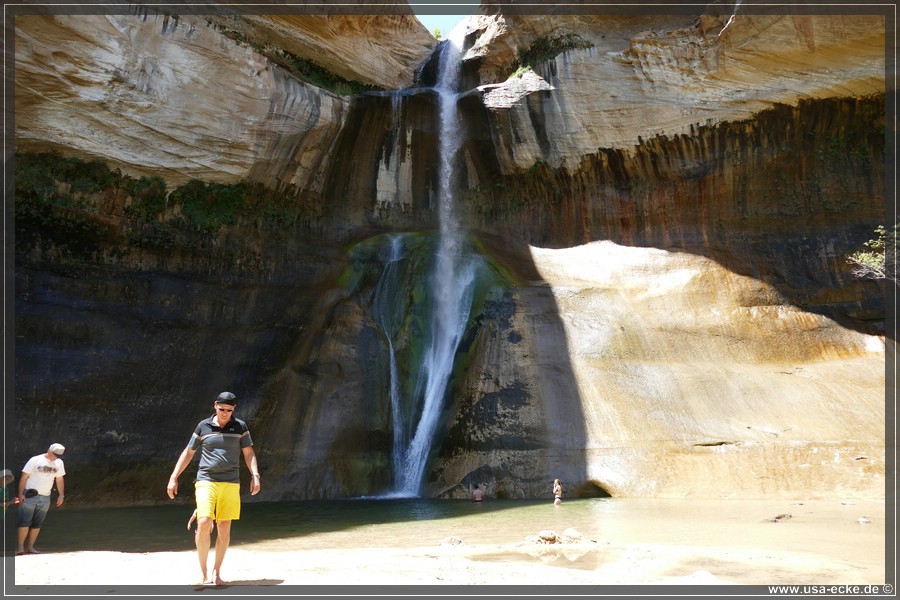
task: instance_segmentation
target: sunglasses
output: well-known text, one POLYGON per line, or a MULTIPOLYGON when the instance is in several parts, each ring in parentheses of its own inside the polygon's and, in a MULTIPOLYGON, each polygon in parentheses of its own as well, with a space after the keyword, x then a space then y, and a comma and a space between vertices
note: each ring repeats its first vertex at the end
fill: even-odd
POLYGON ((217 406, 216 409, 217 410, 223 412, 229 412, 229 413, 234 411, 234 409, 228 409, 217 406))

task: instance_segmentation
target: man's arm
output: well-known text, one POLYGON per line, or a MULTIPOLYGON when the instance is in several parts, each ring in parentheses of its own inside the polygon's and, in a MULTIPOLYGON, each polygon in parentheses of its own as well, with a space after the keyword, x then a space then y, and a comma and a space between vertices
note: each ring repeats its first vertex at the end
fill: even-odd
POLYGON ((167 487, 167 493, 170 499, 174 499, 178 491, 178 478, 193 458, 196 451, 186 447, 181 454, 177 462, 169 479, 167 487))
POLYGON ((24 497, 24 492, 26 488, 26 484, 29 477, 29 473, 23 471, 19 481, 18 496, 19 502, 23 502, 25 498, 24 497))
POLYGON ((259 469, 258 468, 256 456, 252 446, 247 446, 241 449, 245 460, 245 461, 251 473, 251 486, 250 484, 251 495, 257 494, 261 489, 259 469))
POLYGON ((59 476, 55 478, 57 490, 59 494, 56 503, 57 508, 62 505, 64 501, 64 476, 59 476))

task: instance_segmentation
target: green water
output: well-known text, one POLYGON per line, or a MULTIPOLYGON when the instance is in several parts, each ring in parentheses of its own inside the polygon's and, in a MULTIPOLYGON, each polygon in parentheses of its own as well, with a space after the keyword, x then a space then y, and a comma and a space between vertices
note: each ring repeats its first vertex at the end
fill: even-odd
MULTIPOLYGON (((411 499, 307 501, 274 503, 244 502, 240 519, 232 525, 232 546, 252 544, 276 545, 280 548, 330 547, 431 546, 450 536, 464 537, 467 543, 515 543, 541 530, 582 526, 601 500, 573 501, 561 507, 554 507, 551 500, 533 501, 491 501, 476 503, 464 500, 433 500, 411 499)), ((194 549, 193 534, 185 528, 193 507, 183 502, 169 505, 114 508, 78 508, 69 504, 61 508, 52 507, 36 545, 43 552, 97 551, 148 552, 194 549)), ((7 551, 14 545, 16 509, 11 508, 5 520, 7 551)))

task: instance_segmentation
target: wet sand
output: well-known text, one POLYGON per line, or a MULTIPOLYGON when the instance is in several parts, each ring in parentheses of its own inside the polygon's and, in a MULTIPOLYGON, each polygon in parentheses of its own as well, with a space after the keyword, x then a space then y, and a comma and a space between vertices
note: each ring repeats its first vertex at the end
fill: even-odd
MULTIPOLYGON (((600 585, 678 586, 685 585, 755 586, 784 585, 881 585, 885 579, 885 506, 883 501, 841 500, 735 502, 731 501, 635 501, 575 505, 556 507, 528 507, 527 512, 485 513, 458 519, 380 523, 299 536, 286 536, 241 543, 241 530, 236 522, 222 574, 229 592, 252 587, 251 593, 311 595, 308 586, 324 586, 316 594, 376 595, 381 586, 418 586, 424 594, 441 594, 440 586, 497 586, 470 593, 500 593, 504 588, 536 590, 535 586, 569 586, 572 594, 588 595, 600 585), (536 543, 538 533, 549 529, 558 535, 579 533, 562 543, 536 543), (546 520, 535 519, 535 511, 543 511, 546 520)), ((130 552, 96 550, 55 552, 7 558, 8 577, 13 569, 16 587, 24 593, 64 594, 68 586, 84 594, 90 585, 103 594, 129 593, 133 585, 159 596, 197 592, 191 584, 200 578, 195 551, 183 549, 174 551, 130 552)))

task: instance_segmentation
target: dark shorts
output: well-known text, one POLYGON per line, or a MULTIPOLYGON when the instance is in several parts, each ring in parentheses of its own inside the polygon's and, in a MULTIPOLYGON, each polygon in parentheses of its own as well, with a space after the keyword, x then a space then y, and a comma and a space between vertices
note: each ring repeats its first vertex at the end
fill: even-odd
POLYGON ((25 498, 24 502, 18 505, 18 527, 41 528, 43 522, 49 510, 51 499, 49 495, 47 496, 38 495, 31 498, 25 498))

